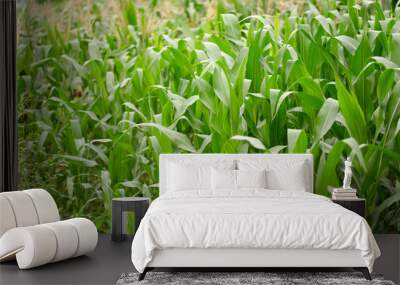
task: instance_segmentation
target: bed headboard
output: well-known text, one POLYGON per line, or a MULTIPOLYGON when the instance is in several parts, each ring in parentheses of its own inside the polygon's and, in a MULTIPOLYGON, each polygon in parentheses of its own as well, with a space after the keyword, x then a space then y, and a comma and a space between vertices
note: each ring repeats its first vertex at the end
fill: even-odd
POLYGON ((222 161, 233 161, 241 160, 248 161, 254 159, 258 160, 262 159, 272 163, 287 162, 305 162, 305 174, 308 186, 306 191, 313 193, 313 158, 312 154, 161 154, 159 161, 159 190, 160 196, 166 192, 167 186, 166 188, 168 177, 167 173, 168 165, 167 167, 168 162, 183 162, 185 163, 190 162, 202 164, 206 163, 211 166, 215 165, 222 161))

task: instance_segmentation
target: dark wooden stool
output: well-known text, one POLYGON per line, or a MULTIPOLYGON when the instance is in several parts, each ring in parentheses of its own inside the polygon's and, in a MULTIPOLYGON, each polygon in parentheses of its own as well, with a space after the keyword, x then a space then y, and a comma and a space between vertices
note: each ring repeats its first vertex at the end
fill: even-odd
POLYGON ((138 228, 140 223, 146 212, 149 206, 150 202, 150 198, 140 197, 124 197, 120 198, 112 198, 112 241, 122 241, 126 239, 126 235, 123 231, 126 221, 123 216, 125 212, 134 212, 135 216, 135 233, 138 228))
POLYGON ((345 208, 358 214, 364 218, 366 218, 366 203, 365 199, 359 198, 356 198, 352 199, 348 199, 350 200, 342 199, 332 199, 333 202, 340 205, 345 208))

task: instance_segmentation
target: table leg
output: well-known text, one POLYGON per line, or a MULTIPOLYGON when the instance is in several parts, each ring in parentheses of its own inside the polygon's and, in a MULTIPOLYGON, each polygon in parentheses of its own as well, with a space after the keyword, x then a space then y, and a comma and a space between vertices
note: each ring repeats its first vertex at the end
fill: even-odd
POLYGON ((138 206, 135 207, 135 226, 134 235, 138 229, 139 226, 141 221, 143 218, 149 206, 148 204, 143 203, 138 206))
POLYGON ((122 204, 118 203, 112 203, 112 241, 123 241, 124 237, 122 231, 122 204))

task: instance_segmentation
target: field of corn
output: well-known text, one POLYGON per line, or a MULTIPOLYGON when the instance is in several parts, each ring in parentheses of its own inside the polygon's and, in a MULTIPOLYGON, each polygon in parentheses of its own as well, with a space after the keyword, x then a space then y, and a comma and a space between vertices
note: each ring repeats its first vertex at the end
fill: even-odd
POLYGON ((158 194, 158 157, 160 153, 184 152, 195 153, 303 153, 310 152, 315 156, 315 193, 327 195, 330 188, 341 185, 344 158, 349 155, 353 160, 353 185, 367 202, 368 221, 375 232, 400 232, 400 7, 393 1, 358 1, 354 0, 298 1, 175 0, 163 1, 104 0, 92 1, 31 1, 19 2, 19 24, 17 67, 18 73, 19 114, 20 188, 39 187, 48 189, 55 198, 63 216, 88 216, 103 231, 110 230, 111 198, 118 196, 144 196, 155 198, 158 194))

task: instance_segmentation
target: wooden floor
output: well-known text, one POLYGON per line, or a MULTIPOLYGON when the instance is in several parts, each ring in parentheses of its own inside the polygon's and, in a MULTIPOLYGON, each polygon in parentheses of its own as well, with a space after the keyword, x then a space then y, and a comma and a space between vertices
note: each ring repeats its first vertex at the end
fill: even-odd
MULTIPOLYGON (((135 271, 130 258, 131 239, 118 243, 112 242, 110 235, 99 235, 99 241, 96 250, 87 256, 84 256, 28 270, 19 270, 17 266, 16 262, 11 262, 0 264, 0 285, 29 284, 100 284, 115 284, 122 273, 135 271)), ((396 284, 400 282, 400 235, 376 235, 376 239, 382 252, 383 257, 379 258, 375 263, 374 272, 384 275, 385 279, 393 280, 396 284)))
POLYGON ((27 284, 115 284, 122 273, 135 271, 130 258, 131 246, 131 240, 127 240, 119 243, 111 242, 111 235, 99 235, 99 241, 96 250, 87 256, 83 256, 27 270, 19 270, 15 261, 0 264, 0 285, 27 284))

